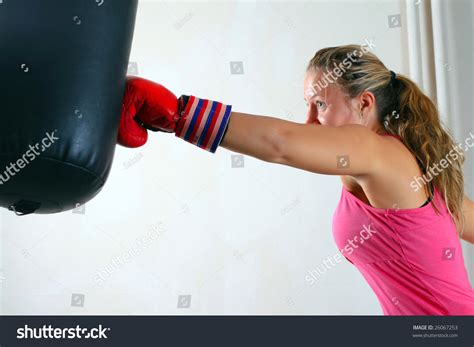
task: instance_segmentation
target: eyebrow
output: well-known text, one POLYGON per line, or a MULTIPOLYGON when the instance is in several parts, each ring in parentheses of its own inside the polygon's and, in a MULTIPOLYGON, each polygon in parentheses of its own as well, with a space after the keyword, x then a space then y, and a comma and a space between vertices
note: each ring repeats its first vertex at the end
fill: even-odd
MULTIPOLYGON (((320 101, 324 101, 323 98, 324 99, 326 98, 318 94, 315 94, 309 98, 312 99, 318 96, 322 99, 322 100, 320 101)), ((303 99, 305 102, 309 102, 308 101, 305 96, 303 99)))

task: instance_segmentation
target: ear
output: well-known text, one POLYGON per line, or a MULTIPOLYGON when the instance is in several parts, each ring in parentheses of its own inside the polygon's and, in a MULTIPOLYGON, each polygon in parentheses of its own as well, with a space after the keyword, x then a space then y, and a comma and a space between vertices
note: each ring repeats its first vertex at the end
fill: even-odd
POLYGON ((375 106, 376 99, 375 96, 372 92, 368 91, 364 91, 360 94, 359 99, 360 106, 359 108, 365 115, 369 114, 375 106))

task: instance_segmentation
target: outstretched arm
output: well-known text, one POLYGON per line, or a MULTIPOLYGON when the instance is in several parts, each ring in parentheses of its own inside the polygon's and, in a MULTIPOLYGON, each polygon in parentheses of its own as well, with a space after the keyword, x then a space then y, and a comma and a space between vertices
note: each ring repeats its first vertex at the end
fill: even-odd
POLYGON ((332 175, 348 175, 359 176, 373 173, 381 158, 378 136, 364 126, 352 124, 338 127, 314 124, 301 124, 275 118, 232 112, 226 134, 221 143, 222 147, 269 162, 285 165, 317 173, 332 175))
POLYGON ((118 143, 128 147, 138 147, 147 141, 147 129, 173 133, 177 136, 204 149, 214 153, 219 146, 269 162, 290 166, 312 172, 331 175, 343 175, 360 176, 372 174, 379 166, 384 157, 380 149, 380 136, 362 125, 324 126, 317 123, 302 124, 271 117, 232 112, 231 106, 209 100, 183 95, 179 99, 171 92, 163 86, 154 82, 137 77, 128 77, 119 128, 118 143))

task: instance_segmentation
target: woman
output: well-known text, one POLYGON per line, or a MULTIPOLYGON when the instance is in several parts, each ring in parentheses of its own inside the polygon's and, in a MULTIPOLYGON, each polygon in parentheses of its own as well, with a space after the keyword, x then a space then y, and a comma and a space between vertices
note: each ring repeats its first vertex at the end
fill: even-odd
POLYGON ((117 142, 128 147, 138 147, 146 142, 148 129, 175 133, 179 137, 211 152, 219 146, 269 162, 286 165, 320 174, 340 175, 343 185, 342 194, 333 218, 333 234, 341 253, 358 268, 377 296, 385 315, 474 315, 474 293, 467 276, 459 237, 474 243, 473 202, 464 195, 462 165, 464 161, 463 150, 455 149, 452 137, 443 129, 435 105, 412 81, 387 69, 376 56, 356 45, 320 49, 309 62, 305 78, 305 97, 308 107, 306 124, 299 124, 275 118, 232 112, 230 107, 217 102, 186 96, 176 97, 161 85, 135 77, 128 80, 117 142))

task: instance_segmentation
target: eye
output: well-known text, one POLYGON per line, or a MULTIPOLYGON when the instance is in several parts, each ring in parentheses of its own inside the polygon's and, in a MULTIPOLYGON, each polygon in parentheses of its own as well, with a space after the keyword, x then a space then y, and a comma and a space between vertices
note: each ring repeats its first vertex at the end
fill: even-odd
POLYGON ((316 101, 316 104, 318 108, 325 108, 326 106, 326 105, 324 102, 320 101, 316 101))

